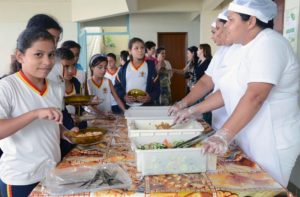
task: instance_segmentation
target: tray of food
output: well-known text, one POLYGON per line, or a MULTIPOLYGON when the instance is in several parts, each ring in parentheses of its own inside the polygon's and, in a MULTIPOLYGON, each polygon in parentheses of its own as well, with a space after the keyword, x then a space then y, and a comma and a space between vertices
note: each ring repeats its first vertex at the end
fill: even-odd
POLYGON ((216 170, 216 155, 203 154, 201 150, 201 142, 192 147, 188 148, 174 148, 177 144, 196 136, 192 134, 183 134, 181 135, 168 135, 164 136, 140 137, 136 137, 132 138, 132 149, 135 151, 136 155, 137 170, 142 173, 142 175, 174 174, 189 173, 196 173, 201 172, 212 171, 216 170))
POLYGON ((163 119, 161 120, 127 120, 128 128, 128 133, 129 137, 144 136, 165 135, 171 134, 173 133, 177 133, 177 135, 190 133, 191 134, 197 134, 197 135, 201 134, 204 130, 204 128, 200 122, 193 120, 189 121, 185 123, 173 125, 173 120, 171 119, 163 119))
POLYGON ((106 129, 102 128, 94 127, 90 127, 92 128, 88 128, 79 130, 79 132, 70 131, 64 132, 64 136, 73 143, 76 144, 83 146, 87 146, 96 144, 100 142, 107 131, 106 129))

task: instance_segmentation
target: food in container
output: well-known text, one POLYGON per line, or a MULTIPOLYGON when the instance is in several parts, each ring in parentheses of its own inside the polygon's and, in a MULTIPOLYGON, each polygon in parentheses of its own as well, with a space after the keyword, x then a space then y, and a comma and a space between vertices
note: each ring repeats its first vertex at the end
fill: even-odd
POLYGON ((176 146, 176 144, 189 139, 197 136, 197 134, 185 133, 181 133, 178 135, 175 133, 166 133, 163 135, 155 135, 144 137, 146 136, 140 136, 131 138, 132 144, 132 148, 136 154, 137 170, 143 175, 175 174, 188 173, 195 173, 216 170, 216 156, 208 154, 203 154, 200 147, 197 146, 189 148, 173 148, 170 146, 176 146), (165 142, 167 139, 168 143, 165 142))
POLYGON ((102 128, 95 127, 91 127, 91 128, 82 129, 77 132, 72 131, 68 131, 64 133, 64 136, 69 139, 72 143, 82 145, 90 145, 99 143, 100 141, 103 137, 106 132, 106 129, 102 128))

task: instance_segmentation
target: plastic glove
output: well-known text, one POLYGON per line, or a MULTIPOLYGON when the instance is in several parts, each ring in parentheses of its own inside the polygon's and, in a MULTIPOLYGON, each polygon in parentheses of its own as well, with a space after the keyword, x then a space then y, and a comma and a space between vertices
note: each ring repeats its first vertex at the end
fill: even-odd
POLYGON ((178 111, 187 107, 187 103, 182 100, 178 102, 177 102, 172 106, 170 107, 168 111, 168 114, 169 116, 173 115, 172 116, 177 114, 178 111))
POLYGON ((186 123, 188 120, 200 118, 199 117, 203 114, 199 111, 198 111, 196 106, 191 106, 191 107, 184 109, 178 112, 177 112, 176 116, 174 120, 174 123, 179 124, 186 123))
POLYGON ((233 140, 233 136, 228 129, 223 128, 219 130, 215 134, 203 141, 202 146, 202 152, 205 153, 209 153, 219 155, 221 156, 225 154, 227 151, 230 144, 233 140))

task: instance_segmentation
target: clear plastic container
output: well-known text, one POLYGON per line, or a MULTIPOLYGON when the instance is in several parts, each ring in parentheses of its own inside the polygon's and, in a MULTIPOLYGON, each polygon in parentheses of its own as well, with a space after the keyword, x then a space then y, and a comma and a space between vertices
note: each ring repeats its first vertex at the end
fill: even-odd
POLYGON ((51 195, 76 194, 75 193, 89 192, 121 188, 127 189, 131 186, 132 182, 127 172, 122 169, 119 165, 115 164, 103 164, 101 165, 72 167, 60 169, 54 169, 50 171, 42 182, 42 187, 45 192, 51 195))
POLYGON ((173 121, 172 119, 163 119, 159 120, 127 120, 128 132, 129 137, 148 136, 163 135, 161 136, 171 135, 175 135, 190 134, 197 135, 201 134, 204 130, 204 128, 201 123, 198 122, 194 120, 190 121, 186 123, 176 125, 168 129, 164 129, 158 128, 162 123, 170 125, 174 122, 173 121))
POLYGON ((163 149, 143 150, 136 148, 142 145, 156 142, 161 143, 166 139, 170 142, 178 141, 183 140, 187 140, 191 138, 197 136, 192 134, 186 134, 184 135, 174 135, 162 136, 142 137, 138 137, 132 138, 132 147, 135 151, 136 154, 137 170, 143 174, 141 175, 148 175, 171 174, 192 173, 196 173, 208 171, 212 171, 216 170, 216 156, 212 155, 202 154, 200 147, 192 148, 163 149))
POLYGON ((131 107, 127 110, 125 112, 125 118, 128 120, 147 119, 159 119, 157 120, 164 119, 172 119, 174 118, 168 115, 168 108, 169 110, 170 106, 141 106, 139 107, 131 107))

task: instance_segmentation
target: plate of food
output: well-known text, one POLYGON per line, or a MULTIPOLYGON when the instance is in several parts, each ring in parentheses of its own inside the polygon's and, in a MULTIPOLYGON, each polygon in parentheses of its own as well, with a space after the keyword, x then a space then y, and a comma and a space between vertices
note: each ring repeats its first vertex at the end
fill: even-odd
POLYGON ((103 128, 93 127, 88 128, 79 130, 79 132, 69 131, 64 132, 64 136, 73 143, 76 144, 83 146, 88 146, 93 145, 99 143, 102 139, 107 130, 103 128))

